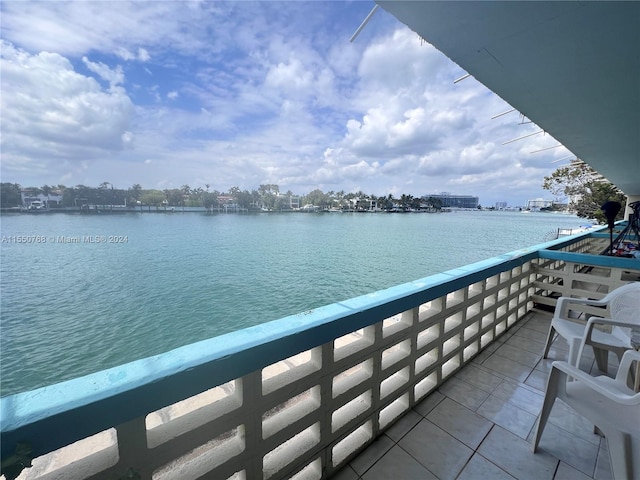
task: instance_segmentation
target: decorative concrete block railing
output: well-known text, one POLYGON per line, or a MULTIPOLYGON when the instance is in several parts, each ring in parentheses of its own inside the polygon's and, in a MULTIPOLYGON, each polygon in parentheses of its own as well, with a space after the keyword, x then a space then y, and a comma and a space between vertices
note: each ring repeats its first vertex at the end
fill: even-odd
MULTIPOLYGON (((531 298, 537 306, 551 310, 555 307, 557 298, 561 296, 580 298, 601 299, 608 293, 618 287, 633 281, 640 281, 640 260, 636 259, 604 256, 578 252, 603 251, 599 248, 593 249, 594 242, 598 248, 603 242, 588 238, 560 250, 540 250, 539 258, 533 261, 535 276, 533 284, 535 288, 535 293, 531 298)), ((595 315, 602 316, 608 314, 598 308, 581 305, 571 304, 572 316, 578 318, 583 314, 589 316, 595 315)))
MULTIPOLYGON (((16 467, 30 457, 39 457, 24 478, 110 478, 319 479, 331 476, 404 413, 429 394, 531 310, 535 290, 556 288, 555 277, 540 268, 556 272, 566 256, 585 254, 541 250, 539 245, 399 286, 183 347, 176 350, 70 381, 1 399, 0 410, 3 470, 9 475, 8 463, 16 467)), ((543 245, 571 250, 577 239, 562 239, 543 245)))

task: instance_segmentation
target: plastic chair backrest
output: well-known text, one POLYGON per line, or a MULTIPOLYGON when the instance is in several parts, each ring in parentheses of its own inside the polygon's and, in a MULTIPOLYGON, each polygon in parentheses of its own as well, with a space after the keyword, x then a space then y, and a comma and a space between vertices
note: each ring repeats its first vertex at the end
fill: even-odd
POLYGON ((640 325, 640 282, 636 282, 624 286, 612 292, 613 297, 609 303, 611 315, 612 319, 617 320, 636 323, 640 325))
MULTIPOLYGON (((622 321, 629 323, 636 324, 640 329, 640 282, 636 282, 626 285, 615 290, 610 294, 612 297, 609 303, 610 315, 613 320, 622 321)), ((619 338, 624 338, 629 339, 631 336, 631 328, 614 327, 612 334, 619 338)))

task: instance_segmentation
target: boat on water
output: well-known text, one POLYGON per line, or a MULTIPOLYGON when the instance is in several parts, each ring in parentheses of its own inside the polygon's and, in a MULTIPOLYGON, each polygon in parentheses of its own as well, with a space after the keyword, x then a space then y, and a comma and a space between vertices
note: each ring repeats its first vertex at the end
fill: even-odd
POLYGON ((585 225, 582 225, 576 228, 558 228, 558 237, 574 235, 579 233, 583 233, 594 229, 595 228, 599 227, 598 225, 589 224, 585 225))
POLYGON ((554 240, 558 238, 563 237, 574 235, 590 231, 601 227, 596 224, 586 224, 580 226, 576 228, 559 228, 555 231, 549 232, 545 237, 546 241, 554 240))
POLYGON ((43 201, 39 200, 35 200, 34 202, 33 200, 25 210, 26 211, 30 213, 42 213, 47 211, 48 210, 46 205, 43 201))
POLYGON ((309 213, 313 213, 320 212, 320 207, 312 204, 307 204, 300 208, 301 213, 302 212, 309 213))

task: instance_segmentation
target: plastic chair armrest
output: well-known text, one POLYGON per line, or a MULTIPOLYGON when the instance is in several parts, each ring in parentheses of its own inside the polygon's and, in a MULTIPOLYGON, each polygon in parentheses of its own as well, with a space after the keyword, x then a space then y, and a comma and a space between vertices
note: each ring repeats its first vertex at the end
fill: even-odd
POLYGON ((613 401, 622 405, 633 405, 640 404, 640 393, 633 395, 626 395, 611 391, 598 380, 587 373, 582 371, 566 362, 562 361, 557 361, 552 363, 552 369, 556 369, 561 371, 569 377, 583 383, 593 390, 613 401))
POLYGON ((632 327, 636 325, 630 323, 601 317, 590 317, 586 323, 584 332, 580 344, 576 364, 579 366, 585 346, 589 345, 601 347, 603 343, 594 342, 592 339, 592 334, 593 330, 596 325, 603 325, 618 326, 626 328, 632 327))
POLYGON ((564 297, 560 297, 557 301, 556 306, 554 313, 554 318, 567 318, 570 305, 606 306, 608 303, 601 300, 594 300, 583 298, 564 297))
POLYGON ((574 303, 582 305, 605 306, 609 303, 602 300, 596 300, 583 298, 565 297, 560 297, 558 300, 558 304, 563 303, 561 304, 568 303, 574 303))
POLYGON ((617 326, 625 328, 632 328, 637 327, 637 323, 633 322, 628 322, 616 320, 600 317, 590 317, 587 322, 584 333, 583 338, 583 342, 588 343, 587 340, 591 340, 592 331, 596 325, 602 325, 617 326))

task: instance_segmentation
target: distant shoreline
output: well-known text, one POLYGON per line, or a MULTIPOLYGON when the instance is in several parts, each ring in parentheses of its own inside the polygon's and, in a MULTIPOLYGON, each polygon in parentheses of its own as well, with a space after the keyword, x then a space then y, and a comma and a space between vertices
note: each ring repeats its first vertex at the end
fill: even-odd
MULTIPOLYGON (((446 213, 452 211, 452 209, 444 208, 439 211, 417 210, 412 211, 362 210, 318 210, 312 211, 300 209, 276 210, 267 211, 261 210, 254 210, 239 208, 230 208, 218 207, 210 209, 203 207, 167 207, 145 206, 128 207, 106 206, 91 206, 86 208, 78 207, 66 207, 46 209, 31 210, 26 208, 16 207, 4 208, 0 209, 0 214, 27 215, 67 214, 100 215, 140 213, 164 213, 168 214, 179 213, 230 214, 228 213, 247 214, 273 214, 288 213, 315 214, 348 213, 446 213)), ((456 209, 455 210, 475 211, 478 209, 456 209)))

